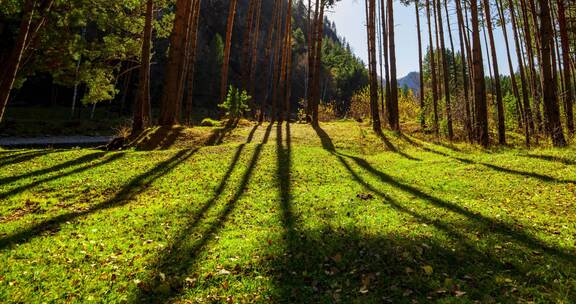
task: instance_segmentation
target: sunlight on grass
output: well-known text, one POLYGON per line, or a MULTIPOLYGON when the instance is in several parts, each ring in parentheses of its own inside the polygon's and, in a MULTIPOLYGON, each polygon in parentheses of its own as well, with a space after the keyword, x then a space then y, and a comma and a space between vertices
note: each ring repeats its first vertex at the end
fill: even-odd
POLYGON ((217 145, 200 147, 197 141, 170 150, 107 152, 91 150, 0 150, 0 264, 0 301, 5 302, 179 302, 356 302, 360 303, 405 302, 576 302, 576 155, 573 148, 564 150, 507 148, 484 150, 463 144, 451 145, 391 133, 375 134, 367 127, 353 122, 328 123, 316 130, 307 125, 244 125, 227 131, 217 145))

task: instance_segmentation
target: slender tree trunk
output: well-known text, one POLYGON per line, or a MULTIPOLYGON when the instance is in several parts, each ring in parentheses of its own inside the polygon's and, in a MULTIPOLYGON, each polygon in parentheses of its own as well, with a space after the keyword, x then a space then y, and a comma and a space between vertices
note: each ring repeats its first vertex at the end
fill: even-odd
MULTIPOLYGON (((492 56, 492 61, 494 73, 494 80, 496 95, 496 101, 498 117, 498 133, 499 143, 502 145, 506 144, 505 126, 505 122, 503 100, 501 88, 500 83, 500 78, 498 66, 498 61, 493 32, 490 4, 488 0, 484 0, 484 7, 486 26, 488 30, 488 34, 490 42, 490 48, 492 56)), ((513 73, 513 70, 510 72, 513 73)))
POLYGON ((564 101, 564 107, 566 118, 566 123, 568 131, 571 136, 574 134, 574 122, 573 105, 574 91, 571 79, 573 75, 571 75, 570 52, 570 42, 568 34, 564 0, 557 0, 558 19, 561 43, 563 68, 562 71, 564 75, 563 79, 564 83, 565 96, 564 101))
POLYGON ((431 80, 433 100, 434 122, 433 127, 434 131, 437 136, 439 131, 438 112, 438 97, 435 62, 433 38, 432 37, 431 17, 430 6, 430 0, 426 0, 427 19, 429 39, 429 43, 430 49, 429 53, 431 76, 431 80))
POLYGON ((257 0, 249 0, 248 13, 246 23, 244 29, 242 41, 243 42, 242 53, 242 88, 247 91, 249 90, 248 85, 250 73, 250 52, 251 41, 253 37, 253 26, 257 0))
POLYGON ((384 112, 385 106, 384 104, 385 100, 385 93, 384 91, 385 85, 382 80, 383 80, 384 71, 383 68, 383 42, 382 38, 383 34, 382 25, 383 19, 382 21, 383 16, 381 12, 383 11, 383 7, 380 0, 376 0, 376 15, 375 25, 377 29, 377 46, 378 52, 379 74, 380 76, 377 78, 378 82, 379 99, 381 108, 382 118, 386 117, 384 112))
POLYGON ((291 31, 292 5, 292 0, 288 0, 288 4, 286 10, 286 17, 284 22, 285 26, 282 45, 282 57, 280 79, 280 99, 281 111, 279 111, 279 121, 281 122, 288 115, 287 110, 286 92, 287 86, 288 61, 289 51, 291 47, 290 43, 291 31))
POLYGON ((446 109, 446 114, 448 133, 448 137, 451 142, 454 136, 453 132, 452 117, 451 111, 450 88, 449 76, 448 67, 448 62, 446 56, 446 49, 444 35, 442 15, 441 0, 436 0, 436 4, 438 20, 438 30, 440 37, 441 56, 443 71, 443 77, 445 93, 446 109))
POLYGON ((3 68, 3 72, 0 78, 0 122, 3 120, 4 112, 10 96, 10 94, 17 76, 25 49, 26 42, 29 34, 35 9, 35 1, 31 0, 26 0, 22 13, 22 18, 19 29, 18 37, 9 57, 7 58, 7 62, 2 63, 3 68))
POLYGON ((153 18, 154 0, 147 0, 146 11, 146 17, 143 36, 141 65, 139 75, 139 85, 135 104, 132 131, 133 136, 139 133, 147 127, 150 118, 149 114, 150 104, 150 60, 152 37, 153 25, 152 27, 153 18))
MULTIPOLYGON (((310 122, 313 122, 314 102, 313 90, 314 84, 314 78, 316 54, 316 49, 317 25, 319 17, 320 5, 321 0, 315 0, 315 8, 312 21, 310 23, 311 28, 309 32, 308 61, 308 77, 307 108, 307 113, 309 117, 310 122)), ((309 16, 311 11, 310 2, 309 4, 309 16)))
POLYGON ((556 89, 556 84, 552 70, 553 63, 551 62, 552 54, 553 36, 550 6, 548 0, 539 0, 540 8, 540 21, 541 25, 540 34, 541 56, 541 62, 542 84, 544 98, 544 109, 547 133, 550 134, 553 143, 555 147, 562 147, 566 145, 566 141, 564 137, 561 122, 556 89))
MULTIPOLYGON (((386 107, 390 102, 390 95, 391 90, 390 83, 390 71, 389 48, 389 41, 387 20, 386 11, 386 0, 380 0, 380 8, 381 16, 383 48, 384 72, 384 92, 385 90, 384 96, 386 107)), ((382 112, 386 113, 387 109, 383 106, 382 112)))
POLYGON ((376 23, 376 4, 375 0, 367 0, 367 5, 366 15, 367 19, 367 29, 369 60, 370 96, 370 105, 372 120, 372 127, 375 132, 380 132, 381 129, 378 106, 378 89, 376 58, 376 29, 375 31, 376 23))
POLYGON ((457 15, 459 32, 460 48, 462 65, 462 78, 464 91, 465 109, 465 127, 467 136, 469 141, 472 141, 472 128, 470 107, 469 92, 469 78, 467 73, 468 65, 468 59, 470 55, 467 48, 465 48, 464 33, 465 28, 461 5, 459 0, 455 0, 456 6, 457 15))
POLYGON ((190 47, 189 56, 189 65, 187 73, 188 74, 187 83, 187 92, 186 107, 185 118, 187 123, 190 124, 191 122, 193 106, 194 95, 195 73, 195 68, 197 53, 197 41, 201 3, 202 0, 195 0, 193 5, 192 20, 189 38, 190 47))
POLYGON ((425 129, 426 125, 425 114, 425 102, 424 97, 425 97, 423 73, 423 59, 421 31, 419 9, 419 0, 414 1, 417 25, 418 50, 419 58, 419 77, 420 87, 419 98, 421 115, 420 119, 421 129, 425 129))
POLYGON ((228 84, 228 78, 230 55, 231 47, 234 24, 236 9, 237 0, 231 0, 227 19, 227 28, 225 44, 223 58, 223 62, 221 76, 220 101, 221 102, 225 101, 228 84))
POLYGON ((277 26, 276 24, 277 31, 273 60, 274 65, 273 72, 272 97, 271 122, 277 121, 279 115, 278 110, 278 99, 279 95, 280 77, 280 69, 281 64, 280 59, 281 51, 283 51, 283 44, 284 30, 282 26, 284 17, 284 1, 282 1, 279 6, 279 15, 277 19, 277 26))
POLYGON ((252 42, 250 74, 249 79, 248 90, 250 97, 250 102, 251 116, 254 118, 256 114, 256 97, 255 99, 256 94, 255 90, 256 82, 255 83, 257 69, 258 57, 258 52, 259 38, 261 18, 261 14, 262 10, 261 8, 262 0, 257 0, 256 17, 254 35, 252 42))
POLYGON ((534 56, 532 40, 530 26, 528 19, 528 11, 524 0, 520 0, 521 5, 522 9, 521 10, 523 18, 524 32, 525 44, 528 63, 530 72, 529 76, 530 76, 531 89, 532 93, 535 119, 536 120, 535 124, 539 130, 541 130, 542 124, 542 118, 540 110, 540 97, 537 82, 537 76, 535 64, 534 60, 534 56))
POLYGON ((317 28, 317 34, 315 40, 315 52, 313 85, 312 87, 313 91, 313 109, 312 122, 314 125, 318 125, 318 109, 320 101, 320 76, 322 57, 322 44, 323 40, 324 18, 325 4, 321 2, 320 9, 318 19, 316 24, 317 28))
POLYGON ((522 107, 520 101, 520 96, 513 64, 512 62, 509 44, 508 37, 506 22, 503 9, 501 4, 499 0, 496 1, 497 10, 501 26, 503 33, 506 50, 508 67, 509 67, 513 94, 515 98, 516 102, 516 107, 518 118, 518 127, 522 129, 523 123, 524 115, 522 107))
POLYGON ((399 115, 398 100, 398 85, 397 80, 396 59, 395 36, 395 30, 393 6, 393 0, 387 0, 388 24, 388 37, 389 45, 390 67, 390 101, 388 107, 388 117, 390 128, 395 131, 400 131, 399 115))
POLYGON ((519 73, 522 90, 522 99, 524 111, 524 120, 525 134, 526 144, 529 148, 530 144, 530 133, 534 133, 534 126, 532 113, 529 100, 528 91, 529 90, 526 79, 526 75, 524 66, 520 40, 519 39, 518 31, 514 9, 512 0, 508 0, 509 9, 511 18, 512 28, 514 34, 514 38, 516 53, 518 60, 519 73))
POLYGON ((473 0, 470 2, 470 6, 472 29, 472 45, 473 65, 474 87, 474 98, 476 115, 476 123, 474 127, 475 133, 475 138, 478 143, 485 147, 489 146, 488 119, 484 73, 480 35, 478 4, 477 0, 473 0))
MULTIPOLYGON (((273 64, 271 61, 270 63, 273 40, 276 27, 277 23, 275 19, 280 18, 279 13, 279 7, 282 0, 276 0, 274 4, 273 15, 269 27, 267 35, 267 41, 265 51, 264 61, 268 68, 268 69, 273 68, 273 64)), ((266 99, 268 90, 271 83, 269 80, 272 77, 265 77, 264 93, 260 103, 261 107, 260 112, 259 122, 263 122, 266 108, 266 99)))

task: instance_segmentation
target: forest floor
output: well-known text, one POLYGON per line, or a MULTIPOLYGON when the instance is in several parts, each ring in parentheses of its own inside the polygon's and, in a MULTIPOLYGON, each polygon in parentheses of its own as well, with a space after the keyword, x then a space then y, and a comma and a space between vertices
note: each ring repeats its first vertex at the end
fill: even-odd
POLYGON ((307 125, 245 124, 233 129, 196 128, 176 130, 179 134, 158 142, 162 150, 134 148, 116 153, 88 149, 0 150, 0 302, 34 303, 45 302, 150 303, 155 302, 370 303, 576 302, 576 146, 564 149, 541 148, 529 150, 509 147, 486 150, 464 144, 437 143, 387 132, 377 136, 369 127, 353 122, 336 122, 314 129, 307 125), (188 147, 177 140, 183 132, 191 139, 188 147))

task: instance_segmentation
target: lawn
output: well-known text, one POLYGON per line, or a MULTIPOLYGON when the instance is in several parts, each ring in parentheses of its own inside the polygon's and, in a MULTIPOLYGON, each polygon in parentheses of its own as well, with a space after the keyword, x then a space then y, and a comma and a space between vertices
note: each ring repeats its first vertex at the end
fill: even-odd
POLYGON ((233 130, 198 128, 186 133, 213 138, 202 143, 174 138, 162 144, 163 150, 105 152, 86 149, 64 150, 0 150, 0 303, 86 303, 146 303, 150 302, 213 303, 407 303, 576 302, 576 148, 558 149, 501 148, 486 150, 463 144, 454 145, 386 132, 380 136, 354 121, 324 124, 316 130, 305 124, 263 125, 244 124, 233 130))

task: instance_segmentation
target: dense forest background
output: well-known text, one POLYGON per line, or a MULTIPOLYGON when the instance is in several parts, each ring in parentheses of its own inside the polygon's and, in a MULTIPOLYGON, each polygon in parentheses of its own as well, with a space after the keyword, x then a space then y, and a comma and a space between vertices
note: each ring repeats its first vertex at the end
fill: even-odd
MULTIPOLYGON (((105 108, 116 113, 129 114, 135 97, 140 61, 140 49, 144 20, 144 8, 139 1, 117 1, 98 0, 56 3, 32 50, 26 53, 9 106, 14 107, 33 105, 75 107, 74 116, 82 112, 82 104, 89 112, 93 107, 105 108)), ((209 0, 202 2, 198 38, 198 52, 195 83, 194 98, 195 114, 199 117, 217 115, 223 48, 223 40, 226 30, 226 13, 229 1, 209 0)), ((334 24, 325 17, 322 64, 321 94, 322 100, 333 103, 336 111, 343 113, 349 109, 352 95, 367 84, 367 73, 363 62, 353 54, 348 43, 338 35, 334 24)), ((169 43, 168 39, 174 18, 174 1, 170 0, 156 3, 151 74, 151 86, 152 106, 157 107, 161 96, 169 43)), ((296 107, 307 93, 307 74, 306 54, 308 30, 306 4, 301 0, 293 4, 293 74, 291 103, 296 107)), ((239 87, 241 79, 241 61, 242 37, 248 13, 248 0, 239 0, 231 50, 229 84, 239 87)), ((5 56, 17 35, 19 22, 18 0, 0 3, 0 56, 5 56)), ((257 87, 267 83, 263 79, 271 77, 270 64, 264 64, 265 55, 261 51, 258 56, 257 87)), ((271 22, 272 1, 263 1, 260 34, 264 38, 271 22)), ((258 87, 256 91, 269 95, 270 88, 258 87)), ((264 41, 260 41, 259 48, 264 48, 264 41)))

